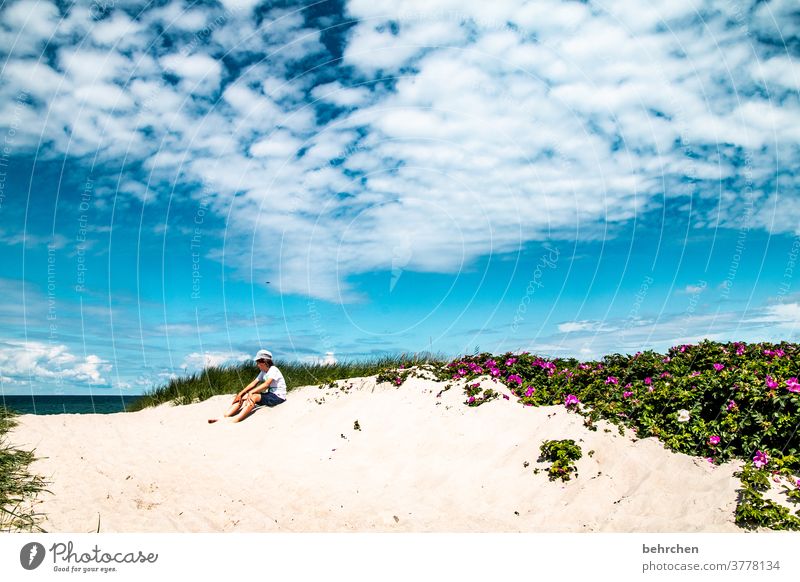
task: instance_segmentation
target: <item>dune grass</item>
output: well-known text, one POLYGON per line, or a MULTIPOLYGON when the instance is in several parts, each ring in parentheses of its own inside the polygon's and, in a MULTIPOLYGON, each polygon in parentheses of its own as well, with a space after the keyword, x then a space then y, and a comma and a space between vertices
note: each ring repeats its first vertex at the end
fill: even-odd
MULTIPOLYGON (((255 378, 259 371, 254 363, 244 363, 238 365, 206 368, 201 372, 180 378, 173 378, 170 382, 147 393, 127 407, 127 411, 135 411, 169 402, 182 405, 205 400, 213 396, 223 394, 233 394, 241 390, 255 378)), ((450 360, 440 354, 431 354, 426 352, 421 354, 405 354, 339 362, 333 365, 313 364, 277 361, 276 365, 284 376, 289 391, 301 386, 325 384, 338 380, 376 375, 389 368, 407 367, 427 363, 443 365, 450 360)))
POLYGON ((6 442, 5 436, 15 424, 13 413, 0 406, 0 532, 39 532, 43 531, 39 525, 42 515, 35 512, 31 504, 38 494, 45 491, 46 482, 39 476, 31 474, 28 470, 29 465, 35 458, 33 452, 20 450, 12 447, 6 442))

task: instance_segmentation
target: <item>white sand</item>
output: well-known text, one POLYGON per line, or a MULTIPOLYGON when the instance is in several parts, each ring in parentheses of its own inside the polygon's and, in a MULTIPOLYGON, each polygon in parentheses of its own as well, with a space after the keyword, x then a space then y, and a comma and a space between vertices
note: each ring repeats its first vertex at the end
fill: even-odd
MULTIPOLYGON (((636 440, 603 423, 596 432, 585 429, 582 417, 561 407, 523 407, 515 400, 498 399, 476 408, 466 407, 460 385, 436 397, 444 384, 413 378, 398 388, 367 378, 341 382, 353 385, 349 392, 308 386, 291 392, 286 403, 274 409, 262 409, 240 424, 207 424, 206 419, 222 414, 232 398, 224 395, 192 406, 163 406, 131 414, 22 416, 9 438, 15 446, 35 450, 40 458, 31 468, 52 482, 37 508, 48 516, 42 527, 51 532, 93 532, 99 521, 102 532, 311 532, 372 531, 501 532, 590 531, 651 532, 740 531, 733 523, 738 480, 732 476, 739 464, 713 466, 704 460, 670 452, 654 439, 636 440), (534 474, 542 440, 575 438, 585 454, 577 463, 579 476, 566 483, 549 481, 545 470, 534 474), (362 431, 353 430, 357 419, 362 431)), ((484 383, 505 392, 503 385, 484 383)))

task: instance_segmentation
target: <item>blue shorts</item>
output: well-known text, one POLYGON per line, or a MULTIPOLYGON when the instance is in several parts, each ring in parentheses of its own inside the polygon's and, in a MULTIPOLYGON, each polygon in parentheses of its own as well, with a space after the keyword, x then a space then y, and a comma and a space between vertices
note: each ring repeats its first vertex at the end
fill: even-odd
POLYGON ((271 392, 264 392, 259 395, 260 399, 257 403, 258 406, 264 406, 273 407, 285 402, 285 399, 280 398, 275 394, 271 392))

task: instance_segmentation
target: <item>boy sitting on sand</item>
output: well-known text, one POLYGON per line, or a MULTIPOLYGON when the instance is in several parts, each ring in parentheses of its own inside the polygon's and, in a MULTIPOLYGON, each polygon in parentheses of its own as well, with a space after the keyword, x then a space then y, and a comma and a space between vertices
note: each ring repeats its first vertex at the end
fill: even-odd
MULTIPOLYGON (((256 355, 255 360, 260 370, 258 376, 233 398, 232 406, 223 417, 233 417, 232 422, 239 422, 245 418, 258 406, 264 406, 273 407, 285 402, 287 390, 284 378, 279 369, 273 365, 271 352, 261 349, 256 355)), ((220 419, 209 419, 207 423, 214 423, 220 419)))

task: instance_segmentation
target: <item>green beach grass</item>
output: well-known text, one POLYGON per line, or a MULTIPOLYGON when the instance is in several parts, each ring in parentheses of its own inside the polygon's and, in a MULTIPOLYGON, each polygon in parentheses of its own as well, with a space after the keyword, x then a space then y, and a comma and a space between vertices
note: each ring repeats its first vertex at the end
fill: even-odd
POLYGON ((33 452, 25 451, 11 447, 6 441, 6 434, 15 425, 14 414, 0 406, 0 532, 39 532, 43 531, 39 525, 42 515, 35 512, 31 507, 31 503, 39 493, 46 491, 46 483, 41 477, 30 473, 28 467, 35 458, 33 452))
MULTIPOLYGON (((154 389, 127 407, 127 411, 136 411, 166 403, 182 405, 202 401, 214 396, 224 394, 233 394, 241 390, 255 378, 259 371, 254 363, 243 363, 238 365, 206 368, 201 372, 181 378, 174 378, 165 385, 154 389)), ((405 354, 357 360, 344 361, 329 365, 278 361, 274 364, 279 368, 284 376, 289 391, 301 386, 328 384, 338 380, 376 375, 386 370, 427 364, 442 366, 450 361, 442 355, 423 353, 409 355, 405 354)))

